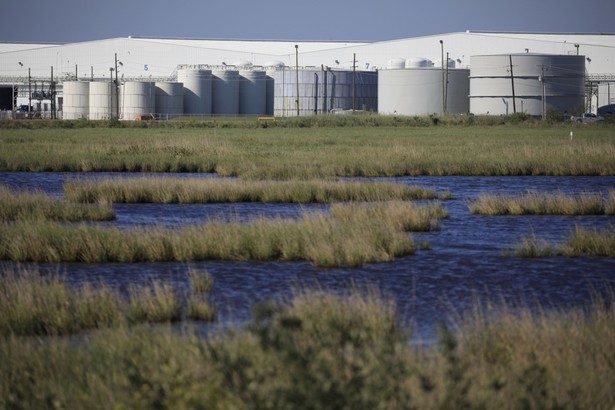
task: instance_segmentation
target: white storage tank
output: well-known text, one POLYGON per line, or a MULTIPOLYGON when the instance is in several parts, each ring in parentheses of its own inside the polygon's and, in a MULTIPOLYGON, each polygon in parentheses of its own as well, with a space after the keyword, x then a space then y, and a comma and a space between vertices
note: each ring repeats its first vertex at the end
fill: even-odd
POLYGON ((394 58, 387 61, 387 69, 401 69, 405 68, 406 63, 406 59, 400 58, 394 58))
POLYGON ((155 82, 155 109, 156 113, 160 119, 171 119, 183 115, 184 110, 183 107, 183 84, 179 82, 155 82))
POLYGON ((560 55, 521 53, 509 55, 480 55, 471 57, 470 96, 470 111, 475 114, 507 115, 517 111, 540 117, 543 113, 543 84, 544 88, 546 112, 552 109, 563 114, 583 112, 584 96, 585 56, 576 55, 560 55), (513 103, 513 83, 515 99, 513 103), (511 59, 512 61, 512 79, 511 76, 511 59))
POLYGON ((134 120, 141 116, 147 116, 155 114, 155 86, 153 82, 126 82, 121 86, 120 101, 121 119, 128 120, 134 120))
POLYGON ((266 115, 270 116, 274 116, 274 106, 275 86, 274 73, 278 70, 283 68, 285 64, 281 61, 275 60, 271 60, 262 65, 266 70, 266 76, 267 74, 266 83, 266 115))
POLYGON ((214 76, 213 80, 212 93, 212 113, 215 115, 222 115, 233 116, 239 114, 239 94, 240 80, 239 71, 235 70, 215 70, 211 72, 214 76))
POLYGON ((186 68, 177 70, 177 81, 183 83, 183 105, 184 113, 190 115, 211 115, 212 111, 212 83, 213 79, 211 70, 207 69, 196 69, 186 68))
POLYGON ((114 82, 108 81, 89 82, 89 119, 94 120, 100 120, 109 119, 117 116, 117 89, 114 82))
POLYGON ((69 120, 85 118, 87 119, 89 115, 89 82, 77 81, 67 81, 63 83, 63 119, 69 120))
POLYGON ((433 67, 433 62, 430 60, 426 58, 420 57, 411 57, 405 60, 405 68, 428 68, 433 67))
POLYGON ((243 70, 239 72, 240 76, 239 101, 239 115, 265 115, 267 112, 267 76, 265 71, 257 70, 243 70))
POLYGON ((299 116, 327 113, 334 111, 344 111, 353 109, 364 111, 377 111, 378 103, 377 97, 378 93, 378 76, 376 72, 368 71, 357 71, 353 74, 352 70, 333 70, 327 67, 323 67, 319 69, 304 68, 297 71, 293 68, 284 69, 273 72, 274 80, 274 115, 279 116, 297 116, 297 88, 299 89, 299 116), (299 88, 297 84, 297 73, 299 78, 299 88), (354 94, 353 91, 353 76, 354 78, 354 94))
POLYGON ((411 115, 417 115, 442 114, 444 108, 447 113, 467 113, 469 109, 469 69, 453 69, 443 70, 439 68, 432 67, 430 68, 398 69, 386 69, 378 71, 378 112, 382 114, 411 115), (448 85, 446 85, 446 77, 448 71, 448 85))

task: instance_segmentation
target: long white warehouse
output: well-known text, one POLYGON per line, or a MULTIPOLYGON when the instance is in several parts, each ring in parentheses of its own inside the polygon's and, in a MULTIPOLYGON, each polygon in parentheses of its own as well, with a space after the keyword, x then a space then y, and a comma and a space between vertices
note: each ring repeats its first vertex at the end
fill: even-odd
MULTIPOLYGON (((11 92, 18 84, 20 100, 32 96, 32 90, 46 90, 51 80, 62 82, 80 80, 112 80, 118 77, 118 82, 143 81, 158 82, 177 81, 177 65, 208 65, 214 67, 230 65, 237 61, 247 62, 256 69, 260 67, 264 69, 273 61, 288 67, 300 66, 305 69, 322 69, 370 71, 384 70, 392 59, 409 59, 420 56, 433 62, 434 69, 440 67, 445 54, 454 62, 457 69, 471 69, 472 56, 526 54, 580 55, 585 59, 585 105, 588 110, 595 111, 599 107, 615 103, 615 34, 516 33, 467 31, 462 32, 378 42, 344 42, 208 40, 188 39, 118 38, 67 44, 30 44, 0 43, 0 109, 11 110, 15 103, 11 92), (29 92, 24 93, 24 83, 28 85, 29 92)), ((189 110, 192 104, 184 97, 184 109, 189 110)), ((81 106, 72 104, 73 110, 82 110, 81 106)))

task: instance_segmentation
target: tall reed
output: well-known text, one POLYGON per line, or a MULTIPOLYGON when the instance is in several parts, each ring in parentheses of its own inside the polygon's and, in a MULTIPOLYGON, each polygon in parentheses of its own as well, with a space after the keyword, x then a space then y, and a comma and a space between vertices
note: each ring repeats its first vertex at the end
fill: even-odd
POLYGON ((116 215, 109 202, 102 199, 92 202, 97 205, 89 205, 77 204, 53 199, 41 192, 17 192, 4 185, 0 184, 0 221, 6 221, 27 220, 31 221, 42 220, 52 220, 73 222, 75 221, 94 220, 99 221, 110 220, 114 220, 116 215))
POLYGON ((71 181, 65 184, 64 191, 66 199, 76 202, 95 203, 101 201, 116 203, 215 203, 238 202, 287 203, 326 203, 344 201, 382 201, 396 199, 402 200, 425 199, 434 199, 439 196, 433 191, 423 187, 383 182, 331 181, 318 180, 304 181, 246 181, 234 179, 192 178, 139 178, 135 179, 116 179, 71 181))
POLYGON ((435 220, 446 214, 440 205, 418 206, 408 202, 393 201, 384 203, 362 204, 333 204, 329 216, 325 213, 304 213, 301 219, 258 219, 248 223, 212 221, 199 226, 186 227, 181 229, 143 228, 124 229, 83 225, 67 226, 45 222, 33 223, 18 222, 8 225, 0 225, 0 259, 40 262, 115 262, 216 260, 308 260, 320 266, 360 266, 366 263, 388 261, 400 256, 414 253, 413 240, 405 231, 424 231, 438 228, 435 220))
POLYGON ((598 215, 612 212, 615 191, 610 191, 605 199, 601 194, 584 193, 577 195, 567 195, 560 192, 552 194, 531 192, 521 195, 513 196, 482 194, 468 205, 472 213, 484 215, 523 215, 527 214, 544 215, 598 215))

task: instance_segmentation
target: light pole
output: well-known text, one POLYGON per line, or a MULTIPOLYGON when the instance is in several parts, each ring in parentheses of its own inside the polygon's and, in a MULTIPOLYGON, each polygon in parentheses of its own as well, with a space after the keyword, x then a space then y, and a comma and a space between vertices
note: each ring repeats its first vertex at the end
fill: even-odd
POLYGON ((445 110, 445 83, 444 62, 443 40, 439 40, 441 47, 441 63, 442 91, 442 114, 444 114, 445 110))
POLYGON ((296 43, 295 47, 296 53, 296 108, 297 116, 300 116, 299 97, 299 79, 298 52, 298 46, 296 43))

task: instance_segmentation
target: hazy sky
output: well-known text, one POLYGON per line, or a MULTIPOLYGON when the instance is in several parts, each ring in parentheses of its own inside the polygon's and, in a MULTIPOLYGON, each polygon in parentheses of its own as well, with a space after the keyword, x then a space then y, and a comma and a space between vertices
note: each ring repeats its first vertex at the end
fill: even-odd
POLYGON ((312 0, 303 2, 288 0, 220 0, 216 1, 180 0, 169 1, 153 0, 98 0, 36 0, 32 2, 3 1, 0 13, 0 42, 72 42, 130 36, 223 39, 341 40, 376 41, 471 30, 549 32, 615 32, 615 0, 511 0, 442 0, 438 1, 384 0, 360 1, 334 0, 312 0))

